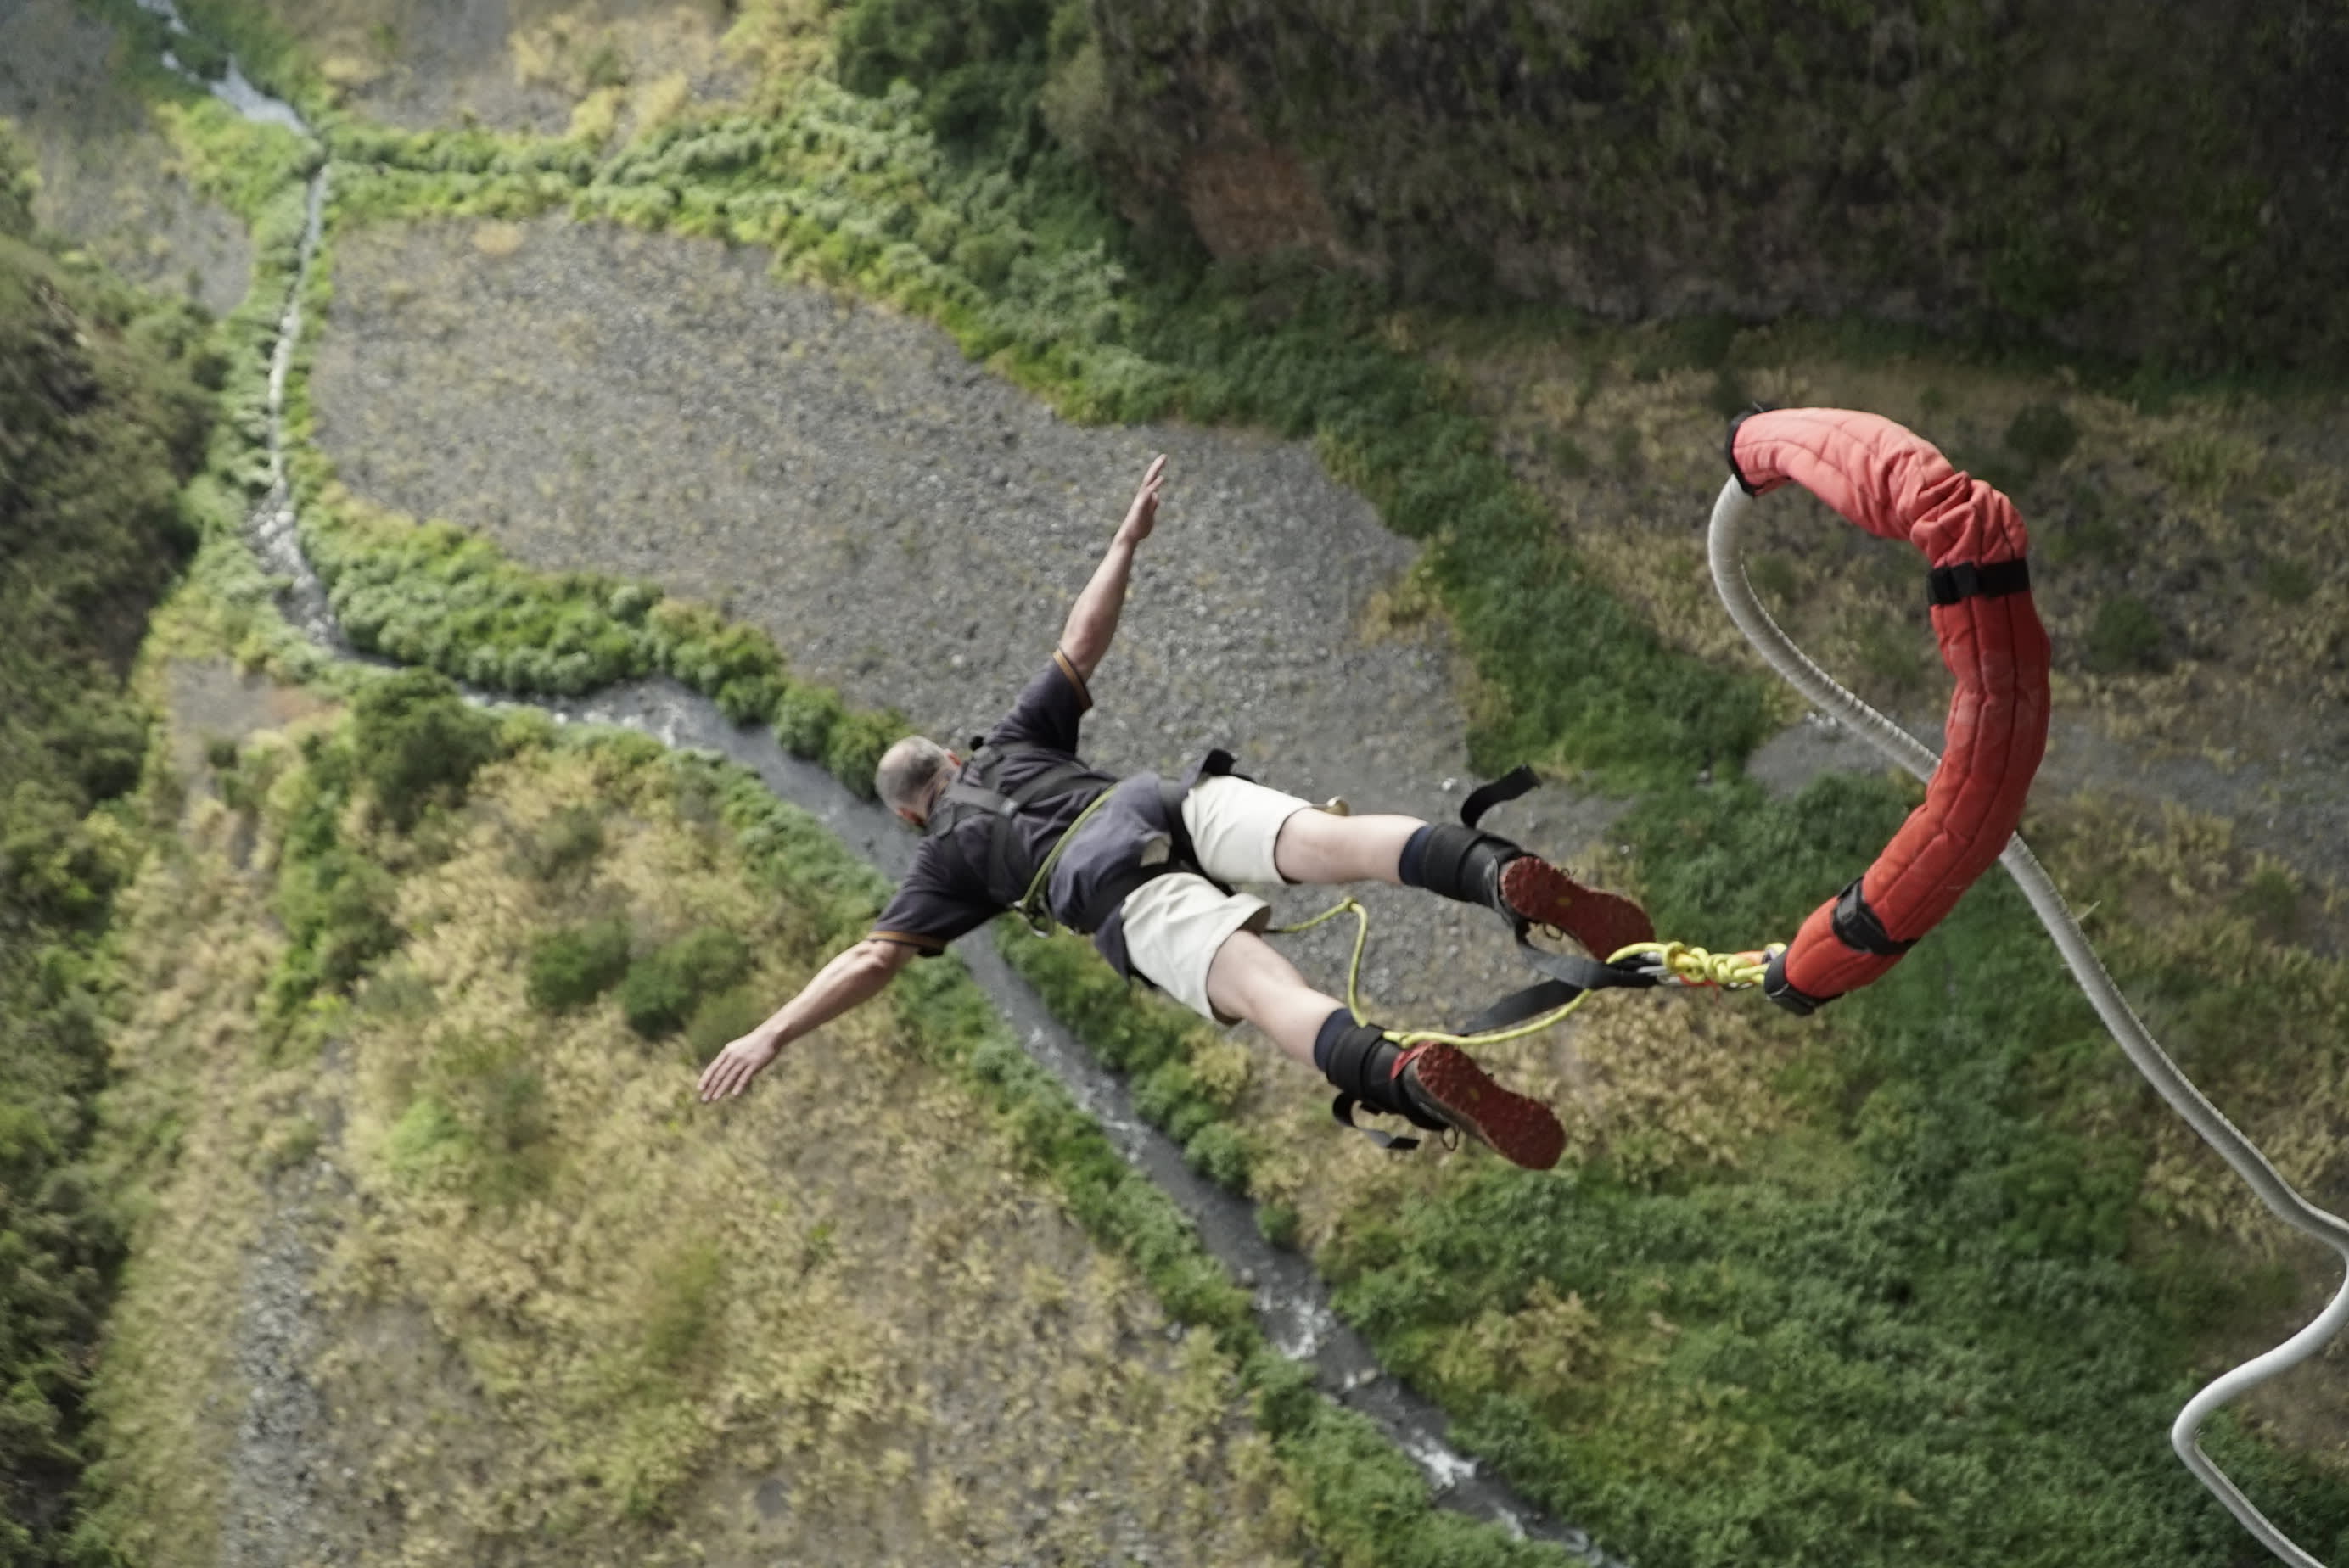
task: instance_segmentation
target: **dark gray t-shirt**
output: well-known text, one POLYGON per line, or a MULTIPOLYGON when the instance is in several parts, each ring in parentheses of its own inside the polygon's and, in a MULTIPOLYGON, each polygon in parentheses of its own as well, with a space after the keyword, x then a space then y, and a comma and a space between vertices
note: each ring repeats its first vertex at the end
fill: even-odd
MULTIPOLYGON (((951 830, 956 852, 948 853, 942 837, 925 837, 903 882, 877 919, 870 937, 912 945, 932 955, 1004 910, 984 884, 993 824, 976 813, 951 830)), ((1158 776, 1142 773, 1121 781, 1062 852, 1046 890, 1046 904, 1055 919, 1073 928, 1095 894, 1110 879, 1167 858, 1171 836, 1158 776)), ((1077 758, 1080 722, 1091 701, 1076 668, 1057 649, 1051 661, 1030 681, 1008 713, 983 738, 986 746, 1036 748, 1010 752, 999 766, 994 788, 1007 796, 1043 771, 1077 758)), ((1020 835, 1028 863, 1036 865, 1092 799, 1080 790, 1025 808, 1012 818, 1009 830, 1020 835)), ((1120 912, 1113 912, 1094 934, 1096 945, 1122 973, 1127 972, 1120 912)))

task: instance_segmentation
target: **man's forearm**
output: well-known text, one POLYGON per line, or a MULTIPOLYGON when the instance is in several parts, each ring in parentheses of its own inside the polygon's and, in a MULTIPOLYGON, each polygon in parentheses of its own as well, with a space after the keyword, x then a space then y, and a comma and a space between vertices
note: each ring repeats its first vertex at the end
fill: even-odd
POLYGON ((868 939, 835 955, 797 995, 762 1025, 778 1047, 787 1045, 864 1003, 883 990, 894 976, 896 966, 887 944, 868 939))
POLYGON ((1114 637, 1126 593, 1135 552, 1133 544, 1122 539, 1112 544, 1071 609, 1061 637, 1061 650, 1083 676, 1089 679, 1114 637))

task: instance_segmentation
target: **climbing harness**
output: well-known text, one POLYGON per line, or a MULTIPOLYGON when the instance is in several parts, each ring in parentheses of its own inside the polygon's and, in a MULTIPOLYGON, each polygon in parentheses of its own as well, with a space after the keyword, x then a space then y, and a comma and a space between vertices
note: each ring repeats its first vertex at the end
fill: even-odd
MULTIPOLYGON (((1019 916, 1037 935, 1049 935, 1057 925, 1047 906, 1046 893, 1052 872, 1082 827, 1107 804, 1119 780, 1053 748, 1022 745, 991 746, 974 738, 972 756, 940 797, 924 833, 942 839, 944 851, 973 872, 952 834, 964 820, 984 812, 989 830, 984 882, 990 898, 1019 916), (1018 874, 1025 854, 1010 824, 1020 810, 1086 789, 1094 793, 1024 880, 1018 874), (1006 796, 996 786, 1006 758, 1019 754, 1042 754, 1064 758, 1006 796)), ((1105 880, 1079 917, 1082 930, 1093 930, 1137 888, 1155 877, 1181 871, 1205 876, 1182 813, 1182 801, 1191 787, 1189 779, 1231 774, 1236 758, 1219 748, 1210 751, 1190 776, 1162 778, 1159 793, 1169 825, 1168 856, 1105 880)))
POLYGON ((1102 807, 1117 780, 1070 758, 1048 768, 1007 795, 997 787, 1005 763, 1013 757, 1037 754, 1062 756, 1045 748, 1018 745, 990 746, 981 742, 940 797, 925 829, 925 836, 940 840, 942 851, 981 877, 991 899, 1017 912, 1034 928, 1043 930, 1042 893, 1050 872, 1078 827, 1102 807), (1084 790, 1093 791, 1078 818, 1061 833, 1031 875, 1021 875, 1024 853, 1011 822, 1020 810, 1084 790), (969 866, 953 835, 962 823, 982 814, 988 824, 986 866, 969 866))
MULTIPOLYGON (((1986 841, 2020 887, 2106 1027, 2141 1075, 2279 1218, 2349 1258, 2349 1222, 2308 1202, 2189 1081, 2150 1036, 2097 957, 2047 874, 2013 827, 1995 828, 2006 806, 2004 782, 1987 770, 2002 754, 2011 767, 2027 755, 2035 767, 2038 745, 2016 738, 2035 721, 2044 736, 2044 716, 2014 711, 2002 734, 1984 722, 1988 698, 1961 725, 1961 702, 1953 702, 1946 757, 1940 757, 1843 687, 1799 650, 1762 607, 1741 566, 1736 538, 1763 478, 1795 477, 1806 484, 1826 466, 1816 449, 1823 444, 1848 459, 1867 444, 1856 435, 1871 418, 1826 409, 1757 413, 1732 428, 1732 476, 1714 503, 1708 541, 1712 576, 1729 614, 1759 653, 1815 707, 1847 725, 1886 757, 1929 784, 1928 805, 1944 770, 1964 777, 1959 797, 1974 802, 1970 847, 1951 863, 1970 862, 1986 841)), ((2292 1568, 2324 1567, 2272 1524, 2199 1447, 2199 1431, 2213 1411, 2314 1356, 2349 1324, 2349 1279, 2318 1316, 2285 1343, 2216 1378, 2190 1399, 2172 1424, 2171 1444, 2187 1467, 2262 1545, 2292 1568)), ((1953 645, 1952 620, 1973 635, 1955 638, 1961 659, 1985 676, 1985 692, 2000 689, 1998 605, 2028 601, 2023 586, 2021 529, 2002 534, 2003 512, 1972 513, 1982 553, 1926 550, 1935 562, 1934 616, 1948 657, 1953 645)), ((1879 420, 1879 467, 1823 474, 1865 509, 1899 495, 1919 495, 1924 442, 1879 420)), ((1890 930, 1922 934, 1918 905, 1889 905, 1868 899, 1890 930)), ((2005 613, 2006 658, 2019 665, 2033 652, 2018 614, 2005 613)), ((1840 985, 1846 970, 1823 953, 1822 965, 1796 972, 1795 982, 1840 985)), ((2008 676, 2010 700, 2020 700, 2025 682, 2008 676)), ((1892 961, 1892 956, 1868 953, 1855 967, 1892 961)))

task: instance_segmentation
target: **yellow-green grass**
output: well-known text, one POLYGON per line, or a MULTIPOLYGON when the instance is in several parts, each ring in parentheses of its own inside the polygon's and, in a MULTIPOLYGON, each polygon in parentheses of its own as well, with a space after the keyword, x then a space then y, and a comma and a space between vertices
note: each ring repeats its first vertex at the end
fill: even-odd
POLYGON ((1284 1561, 1294 1517, 1213 1336, 1175 1336, 1131 1267, 1099 1251, 1019 1163, 993 1116, 925 1059, 912 1027, 877 1011, 808 1039, 753 1098, 717 1109, 694 1105, 682 1043, 640 1039, 612 1001, 550 1016, 523 998, 531 941, 583 914, 620 913, 644 943, 719 923, 750 943, 759 994, 783 995, 821 959, 808 920, 748 880, 726 834, 659 760, 589 747, 526 751, 478 775, 468 803, 401 839, 361 799, 341 811, 341 841, 394 870, 401 948, 344 998, 321 998, 290 1037, 267 1024, 269 983, 286 954, 271 913, 305 765, 290 738, 247 740, 224 803, 198 788, 183 851, 156 858, 127 897, 130 1013, 114 1035, 119 1072, 107 1142, 137 1212, 98 1401, 108 1444, 104 1524, 122 1547, 158 1562, 209 1562, 232 1489, 247 1393, 232 1365, 259 1240, 304 1194, 315 1212, 317 1357, 305 1369, 330 1415, 316 1458, 353 1532, 405 1499, 408 1520, 371 1561, 685 1562, 753 1549, 847 1563, 1000 1554, 1035 1540, 1090 1560, 1146 1540, 1164 1562, 1284 1561), (579 801, 595 801, 606 850, 545 880, 530 847, 579 801), (781 1478, 792 1503, 772 1518, 751 1502, 764 1479, 781 1478))

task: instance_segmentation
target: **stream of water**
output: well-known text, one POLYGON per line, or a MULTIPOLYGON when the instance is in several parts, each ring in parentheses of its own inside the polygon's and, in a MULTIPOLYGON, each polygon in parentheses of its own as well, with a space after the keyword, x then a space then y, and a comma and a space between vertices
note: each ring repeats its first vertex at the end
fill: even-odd
MULTIPOLYGON (((1102 1128, 1123 1157, 1161 1188, 1193 1223, 1205 1247, 1252 1294, 1257 1321, 1271 1344, 1291 1360, 1310 1361, 1319 1387, 1330 1398, 1371 1418, 1422 1468, 1444 1506, 1554 1544, 1594 1568, 1629 1568, 1581 1530, 1552 1521, 1444 1439, 1446 1419, 1433 1405, 1384 1375, 1366 1342, 1338 1319, 1309 1260, 1263 1239, 1251 1204, 1205 1180, 1185 1162, 1181 1149, 1136 1113, 1126 1082, 1106 1070, 1061 1025, 982 934, 956 951, 1024 1047, 1102 1128)), ((577 699, 527 699, 563 721, 615 725, 647 734, 670 746, 705 748, 753 770, 778 797, 818 819, 856 853, 893 879, 905 874, 916 841, 884 808, 858 799, 820 766, 793 757, 763 727, 738 727, 709 698, 670 680, 628 682, 577 699)), ((342 633, 328 594, 302 549, 284 459, 283 409, 287 380, 303 326, 301 302, 319 243, 331 167, 323 163, 309 183, 297 272, 281 315, 268 380, 268 488, 248 515, 247 538, 266 570, 285 582, 279 603, 289 623, 336 656, 382 663, 355 649, 342 633)), ((293 107, 254 88, 232 59, 222 80, 203 82, 167 52, 164 61, 254 121, 312 134, 293 107)), ((171 0, 138 0, 181 35, 188 30, 171 0)), ((520 700, 505 694, 470 692, 476 701, 507 705, 520 700)))

